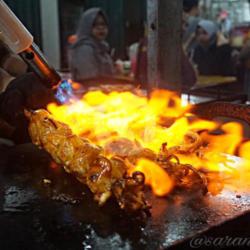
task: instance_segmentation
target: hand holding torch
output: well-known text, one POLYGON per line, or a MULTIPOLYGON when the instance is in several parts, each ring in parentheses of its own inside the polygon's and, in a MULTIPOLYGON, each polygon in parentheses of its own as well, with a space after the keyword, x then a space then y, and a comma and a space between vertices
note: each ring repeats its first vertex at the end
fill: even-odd
POLYGON ((47 61, 38 47, 33 41, 33 37, 30 33, 16 16, 5 3, 3 0, 0 0, 0 36, 4 43, 15 53, 20 55, 23 59, 30 67, 40 78, 42 80, 43 84, 50 88, 57 86, 61 81, 61 77, 51 65, 47 61))

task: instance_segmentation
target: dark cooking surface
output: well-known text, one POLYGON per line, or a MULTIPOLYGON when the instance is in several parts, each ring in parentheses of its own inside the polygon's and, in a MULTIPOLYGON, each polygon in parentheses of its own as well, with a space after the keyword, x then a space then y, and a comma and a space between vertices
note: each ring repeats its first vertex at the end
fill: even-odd
POLYGON ((121 212, 113 202, 109 202, 105 207, 99 208, 93 201, 91 194, 79 183, 58 168, 49 167, 51 163, 47 154, 31 145, 22 145, 12 149, 0 148, 0 249, 58 249, 62 250, 95 249, 162 249, 210 228, 227 220, 250 210, 250 195, 242 194, 240 198, 236 198, 236 194, 226 191, 215 197, 208 196, 204 198, 185 194, 181 196, 177 194, 166 199, 149 198, 153 206, 151 218, 144 219, 126 215, 121 212), (51 185, 43 182, 44 178, 51 180, 51 185))

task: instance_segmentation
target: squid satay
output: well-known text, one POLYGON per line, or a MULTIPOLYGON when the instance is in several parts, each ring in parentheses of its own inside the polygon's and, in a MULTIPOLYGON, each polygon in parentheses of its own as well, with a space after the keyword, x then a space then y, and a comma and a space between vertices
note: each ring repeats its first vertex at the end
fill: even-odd
POLYGON ((99 205, 103 205, 111 196, 115 197, 120 207, 127 211, 147 210, 148 206, 145 200, 143 191, 144 185, 144 175, 138 171, 131 176, 127 176, 127 171, 126 166, 120 158, 116 157, 109 159, 103 156, 102 155, 102 148, 94 145, 87 140, 73 134, 70 128, 65 124, 54 120, 50 114, 45 110, 38 110, 33 112, 25 111, 25 115, 30 120, 29 129, 29 133, 33 143, 41 148, 45 149, 52 157, 56 163, 61 164, 68 173, 74 174, 79 181, 87 185, 94 195, 94 199, 98 201, 99 205))

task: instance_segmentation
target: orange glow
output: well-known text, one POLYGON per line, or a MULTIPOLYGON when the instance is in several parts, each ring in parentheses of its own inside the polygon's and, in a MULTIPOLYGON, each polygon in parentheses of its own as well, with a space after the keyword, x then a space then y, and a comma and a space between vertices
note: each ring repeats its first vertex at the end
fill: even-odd
POLYGON ((72 82, 71 84, 73 89, 76 90, 82 89, 80 88, 83 86, 80 86, 82 85, 76 82, 72 82))
POLYGON ((243 138, 243 130, 241 124, 234 122, 231 122, 224 124, 220 127, 223 133, 222 135, 204 135, 204 139, 208 141, 213 152, 217 152, 230 154, 232 155, 234 154, 237 147, 241 142, 243 138))
POLYGON ((53 161, 50 162, 50 167, 53 169, 57 169, 58 168, 58 164, 57 164, 53 161))
POLYGON ((250 161, 250 141, 243 143, 240 148, 239 151, 239 156, 245 159, 250 161))
POLYGON ((153 93, 150 100, 143 96, 138 96, 129 92, 121 92, 123 93, 114 92, 107 94, 100 91, 94 91, 86 93, 81 100, 74 102, 70 105, 57 106, 56 104, 49 104, 48 110, 53 114, 54 118, 69 125, 75 134, 87 136, 94 142, 103 146, 107 140, 106 135, 117 133, 118 137, 124 137, 132 140, 136 139, 144 146, 152 149, 158 151, 162 143, 167 140, 170 145, 175 145, 176 136, 172 130, 177 129, 184 135, 183 125, 188 131, 188 126, 186 118, 181 119, 176 121, 172 128, 167 129, 157 124, 161 116, 175 118, 182 115, 188 107, 182 107, 177 95, 171 92, 158 90, 153 93))
MULTIPOLYGON (((238 148, 240 148, 240 156, 250 161, 249 153, 250 147, 250 142, 246 143, 239 147, 243 140, 243 130, 241 124, 234 122, 222 123, 200 119, 189 113, 191 105, 182 105, 181 101, 176 93, 164 90, 155 90, 149 98, 136 95, 130 92, 112 92, 107 94, 100 91, 91 91, 87 93, 78 101, 73 100, 71 104, 59 106, 53 103, 48 105, 48 109, 52 114, 54 118, 69 125, 74 133, 84 137, 101 146, 105 146, 108 141, 118 138, 126 138, 138 144, 142 147, 150 149, 158 153, 163 143, 167 143, 168 149, 178 146, 185 152, 177 154, 182 164, 190 164, 198 169, 205 168, 214 172, 231 174, 236 172, 230 161, 224 154, 235 154, 238 148)), ((166 195, 171 189, 173 184, 167 173, 155 163, 145 159, 141 159, 136 163, 135 171, 140 170, 145 174, 147 184, 150 185, 156 195, 161 196, 166 195)), ((209 188, 216 194, 220 189, 220 185, 211 182, 209 188)))
POLYGON ((159 166, 155 163, 149 160, 145 159, 139 159, 139 160, 136 165, 136 166, 133 170, 133 172, 138 171, 143 172, 146 178, 145 183, 151 187, 154 193, 158 196, 164 196, 170 192, 173 186, 173 183, 171 179, 167 173, 159 166))

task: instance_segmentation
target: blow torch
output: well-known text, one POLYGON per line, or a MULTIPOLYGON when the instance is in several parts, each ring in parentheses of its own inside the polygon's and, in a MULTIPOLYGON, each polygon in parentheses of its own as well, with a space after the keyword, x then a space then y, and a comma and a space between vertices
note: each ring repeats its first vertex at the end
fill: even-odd
POLYGON ((7 46, 15 53, 21 56, 21 57, 40 78, 45 86, 53 89, 61 83, 61 77, 57 72, 47 61, 38 47, 33 41, 33 37, 30 33, 24 26, 3 0, 0 0, 0 37, 7 46))

